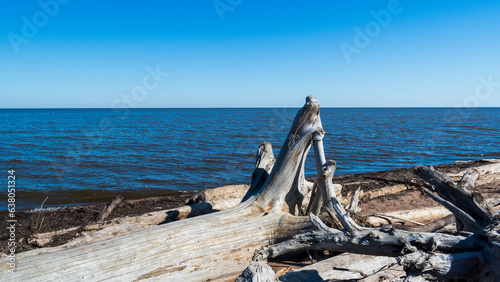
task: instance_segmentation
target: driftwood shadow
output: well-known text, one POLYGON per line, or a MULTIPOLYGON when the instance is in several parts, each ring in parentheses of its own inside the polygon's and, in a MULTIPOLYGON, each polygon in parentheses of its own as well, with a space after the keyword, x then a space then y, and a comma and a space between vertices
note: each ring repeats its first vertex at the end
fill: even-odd
POLYGON ((288 282, 300 282, 304 281, 313 282, 322 282, 324 281, 316 270, 303 270, 301 271, 296 271, 288 273, 280 277, 279 276, 279 281, 288 282))
POLYGON ((159 224, 159 225, 176 221, 183 219, 197 216, 212 213, 220 210, 214 209, 213 208, 212 204, 207 202, 201 202, 203 203, 199 203, 191 205, 191 209, 188 214, 179 212, 179 210, 175 210, 166 212, 166 217, 164 221, 159 224))

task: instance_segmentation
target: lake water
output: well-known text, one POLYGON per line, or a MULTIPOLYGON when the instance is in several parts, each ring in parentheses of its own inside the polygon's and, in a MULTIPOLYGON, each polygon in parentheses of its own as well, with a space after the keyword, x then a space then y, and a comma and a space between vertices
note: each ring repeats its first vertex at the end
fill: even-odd
MULTIPOLYGON (((285 138, 298 109, 283 108, 239 109, 139 109, 117 112, 107 109, 0 109, 1 128, 0 153, 1 170, 7 188, 7 171, 11 169, 16 171, 17 209, 39 207, 44 199, 49 196, 46 206, 63 202, 77 194, 112 191, 159 192, 167 190, 203 189, 229 184, 249 183, 258 145, 265 141, 271 142, 276 156, 285 138)), ((321 117, 326 134, 324 140, 326 158, 337 161, 337 174, 344 174, 407 167, 422 164, 435 164, 484 158, 500 158, 500 108, 321 108, 321 117)), ((306 167, 306 176, 314 176, 315 170, 312 149, 306 167)), ((5 187, 5 193, 1 193, 2 209, 6 208, 7 192, 5 187)))

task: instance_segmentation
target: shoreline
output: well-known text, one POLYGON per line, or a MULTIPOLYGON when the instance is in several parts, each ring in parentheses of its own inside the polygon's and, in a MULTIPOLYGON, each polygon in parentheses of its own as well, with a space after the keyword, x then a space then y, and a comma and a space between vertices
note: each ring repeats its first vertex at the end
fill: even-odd
MULTIPOLYGON (((361 186, 366 195, 361 198, 362 217, 372 213, 395 211, 410 207, 428 207, 436 205, 432 200, 421 194, 419 190, 411 187, 411 183, 423 184, 423 182, 414 176, 412 168, 400 169, 334 176, 333 182, 342 185, 342 197, 348 199, 353 192, 361 186), (392 191, 387 195, 383 195, 375 199, 370 199, 370 193, 384 187, 401 187, 396 191, 392 191)), ((75 230, 56 237, 49 243, 42 247, 48 247, 61 245, 85 234, 87 225, 95 224, 103 210, 115 197, 108 197, 105 203, 91 204, 74 204, 55 210, 46 210, 35 212, 17 211, 16 216, 18 223, 16 230, 18 243, 16 252, 22 252, 41 248, 32 241, 34 235, 71 228, 75 230)), ((131 217, 183 207, 189 199, 193 204, 193 193, 186 193, 174 191, 172 195, 151 195, 142 193, 128 194, 140 197, 134 198, 125 198, 110 215, 105 221, 109 223, 113 220, 125 217, 131 217)), ((457 174, 471 167, 483 166, 499 162, 493 159, 491 160, 480 160, 465 162, 458 162, 433 166, 437 169, 448 174, 457 174)), ((4 254, 8 237, 5 226, 7 213, 0 213, 2 220, 0 224, 2 231, 0 235, 0 251, 4 254)), ((486 187, 480 184, 479 188, 487 188, 484 195, 500 195, 500 180, 486 187)), ((236 195, 218 195, 212 199, 232 198, 236 195)))
MULTIPOLYGON (((188 195, 193 195, 207 189, 217 188, 219 186, 216 186, 204 189, 196 188, 194 189, 176 190, 165 188, 127 189, 123 190, 85 189, 75 189, 45 192, 41 191, 27 190, 20 192, 22 188, 17 190, 16 208, 16 212, 36 212, 40 210, 40 206, 47 197, 47 201, 43 205, 44 210, 57 210, 62 209, 76 205, 96 205, 105 204, 120 195, 127 199, 145 199, 153 197, 188 195)), ((342 179, 357 178, 364 175, 381 174, 379 175, 390 174, 391 171, 407 170, 411 168, 402 168, 364 172, 335 175, 332 179, 342 181, 342 179)), ((461 161, 456 161, 452 163, 438 164, 433 166, 441 168, 453 167, 468 166, 462 164, 485 162, 496 159, 477 159, 479 160, 461 161)), ((8 213, 7 209, 0 211, 0 216, 8 213)), ((312 177, 307 177, 308 180, 314 181, 312 177)), ((232 183, 227 185, 240 185, 232 183)))
MULTIPOLYGON (((108 203, 119 195, 128 200, 137 200, 157 197, 172 196, 193 195, 207 189, 212 189, 218 187, 212 187, 205 189, 179 190, 155 188, 150 188, 141 190, 137 189, 117 190, 107 190, 99 189, 95 190, 89 189, 78 190, 74 189, 46 193, 42 191, 29 191, 17 192, 18 197, 17 202, 21 198, 24 202, 29 201, 33 203, 28 207, 17 208, 21 205, 16 205, 16 212, 38 212, 43 201, 48 197, 43 206, 44 211, 63 209, 77 205, 100 205, 108 203)), ((343 179, 358 178, 375 174, 380 175, 390 175, 392 171, 404 171, 412 168, 403 168, 344 174, 338 175, 334 175, 333 180, 342 184, 343 179)), ((433 165, 438 168, 446 169, 454 167, 466 167, 470 163, 486 163, 486 160, 496 160, 494 159, 478 159, 480 160, 462 161, 456 161, 452 163, 433 165)), ((7 209, 0 211, 0 216, 8 213, 7 209)), ((314 181, 312 177, 307 177, 310 181, 314 181)), ((240 185, 238 184, 226 184, 229 185, 240 185)))
MULTIPOLYGON (((17 203, 21 198, 23 202, 22 208, 17 208, 21 205, 16 204, 16 212, 34 212, 39 211, 41 205, 47 197, 47 201, 43 204, 43 209, 60 209, 70 207, 75 205, 96 205, 105 204, 120 195, 127 199, 140 199, 156 197, 179 196, 186 194, 195 194, 202 190, 198 189, 188 190, 155 189, 139 190, 94 190, 90 189, 80 190, 70 190, 47 193, 36 191, 24 191, 20 192, 21 189, 18 189, 17 196, 17 203), (30 202, 29 207, 24 207, 27 206, 26 202, 30 202)), ((4 210, 0 210, 0 216, 8 212, 6 209, 4 210)))

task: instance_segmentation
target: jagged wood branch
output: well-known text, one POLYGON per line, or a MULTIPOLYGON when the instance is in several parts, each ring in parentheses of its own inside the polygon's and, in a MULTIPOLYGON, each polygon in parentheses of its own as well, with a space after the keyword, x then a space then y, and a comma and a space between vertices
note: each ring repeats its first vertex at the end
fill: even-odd
POLYGON ((354 214, 358 213, 360 210, 359 204, 359 200, 361 192, 361 186, 359 186, 356 190, 354 194, 351 198, 350 202, 347 208, 347 210, 353 213, 354 214))
POLYGON ((438 195, 445 200, 451 203, 474 219, 482 228, 494 222, 495 214, 486 203, 483 197, 478 193, 473 191, 474 185, 479 175, 478 171, 474 169, 468 170, 463 176, 461 180, 457 183, 454 182, 445 174, 435 170, 432 166, 419 166, 415 168, 418 175, 434 187, 438 195))
POLYGON ((251 185, 244 197, 243 196, 242 202, 246 201, 251 195, 258 193, 267 179, 276 161, 274 156, 271 143, 265 142, 260 144, 258 148, 255 166, 252 176, 251 185))
POLYGON ((453 214, 459 222, 463 223, 468 230, 476 231, 480 231, 482 228, 478 222, 472 217, 452 203, 431 192, 431 191, 425 188, 421 189, 430 197, 434 200, 442 205, 452 212, 453 214))
POLYGON ((260 260, 304 249, 325 249, 337 251, 371 255, 393 256, 398 257, 399 263, 405 267, 408 277, 419 276, 436 277, 440 279, 467 279, 471 278, 489 281, 497 281, 500 277, 500 236, 498 219, 484 202, 479 194, 471 192, 477 179, 477 172, 468 171, 459 182, 455 183, 432 168, 417 167, 417 171, 423 171, 425 179, 429 179, 431 184, 436 188, 439 196, 427 191, 435 199, 448 208, 474 232, 456 235, 422 232, 412 232, 394 229, 390 226, 384 226, 380 229, 362 228, 353 231, 349 229, 349 214, 345 211, 335 195, 329 200, 332 204, 338 203, 339 208, 335 209, 336 215, 345 226, 344 230, 333 229, 327 226, 311 212, 310 217, 311 222, 318 231, 297 235, 293 239, 277 244, 257 249, 254 255, 254 260, 260 260))
POLYGON ((365 228, 352 234, 340 230, 327 227, 319 218, 312 214, 310 214, 311 221, 319 231, 297 235, 292 239, 275 245, 259 248, 256 252, 253 259, 258 260, 276 257, 288 253, 309 248, 310 249, 326 249, 334 251, 346 252, 371 255, 378 255, 396 257, 400 256, 418 249, 430 252, 450 252, 455 253, 471 251, 484 248, 485 242, 473 237, 467 237, 459 235, 440 234, 423 232, 411 232, 395 229, 390 226, 384 226, 379 229, 365 228))

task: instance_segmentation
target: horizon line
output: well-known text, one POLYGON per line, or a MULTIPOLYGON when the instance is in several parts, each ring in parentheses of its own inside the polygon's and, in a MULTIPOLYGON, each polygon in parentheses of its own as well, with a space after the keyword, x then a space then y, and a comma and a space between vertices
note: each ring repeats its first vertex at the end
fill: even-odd
MULTIPOLYGON (((278 106, 264 106, 262 107, 128 107, 130 108, 122 107, 118 108, 100 107, 22 107, 4 108, 0 108, 0 110, 86 110, 120 110, 127 109, 131 110, 162 109, 274 109, 278 108, 283 109, 299 109, 302 107, 278 106)), ((323 106, 322 109, 455 109, 468 108, 472 109, 485 108, 500 108, 500 106, 485 106, 475 107, 453 106, 414 106, 416 107, 408 106, 339 106, 335 107, 323 106)))

